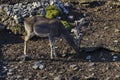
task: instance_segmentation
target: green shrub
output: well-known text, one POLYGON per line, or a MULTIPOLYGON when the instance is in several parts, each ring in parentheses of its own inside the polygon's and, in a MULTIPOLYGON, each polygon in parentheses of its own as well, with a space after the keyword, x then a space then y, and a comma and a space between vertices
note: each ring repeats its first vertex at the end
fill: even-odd
POLYGON ((61 22, 68 31, 70 31, 71 30, 71 26, 70 25, 67 21, 61 20, 61 22))
POLYGON ((45 16, 46 18, 50 18, 50 19, 55 17, 59 14, 59 10, 53 5, 50 5, 45 8, 46 15, 45 16))

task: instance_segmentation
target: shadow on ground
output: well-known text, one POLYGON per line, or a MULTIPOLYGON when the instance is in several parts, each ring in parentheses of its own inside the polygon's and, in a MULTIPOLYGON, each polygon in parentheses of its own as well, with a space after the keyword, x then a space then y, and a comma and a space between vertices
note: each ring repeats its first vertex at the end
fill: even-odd
MULTIPOLYGON (((85 62, 83 61, 88 62, 113 62, 120 61, 120 56, 119 52, 110 51, 110 50, 100 47, 98 48, 94 48, 90 47, 92 48, 81 48, 81 53, 78 54, 72 53, 69 54, 69 52, 67 52, 62 55, 60 55, 62 54, 58 52, 58 56, 60 56, 56 59, 54 59, 54 61, 58 61, 69 62, 75 62, 73 61, 77 62, 75 61, 81 62, 81 61, 85 62), (91 51, 88 50, 91 49, 91 51), (86 51, 87 50, 89 51, 86 51)), ((4 60, 3 54, 1 50, 3 45, 12 44, 23 43, 23 38, 22 40, 21 36, 15 35, 10 31, 9 30, 5 30, 1 32, 0 35, 1 36, 0 39, 0 64, 2 64, 2 60, 4 60)), ((37 56, 38 57, 34 57, 30 60, 51 60, 49 56, 49 55, 48 53, 46 58, 46 54, 40 54, 39 56, 41 55, 43 57, 39 57, 37 56)), ((12 60, 8 60, 10 61, 14 61, 12 62, 17 61, 21 61, 18 59, 14 59, 12 60)), ((36 39, 31 39, 34 41, 38 40, 40 38, 34 38, 36 39)))
POLYGON ((8 30, 4 30, 0 32, 0 80, 5 80, 5 76, 7 72, 8 71, 4 69, 7 67, 4 67, 8 65, 4 62, 4 56, 3 55, 2 48, 4 45, 11 44, 23 43, 23 40, 19 37, 21 36, 17 36, 13 34, 13 33, 8 30))

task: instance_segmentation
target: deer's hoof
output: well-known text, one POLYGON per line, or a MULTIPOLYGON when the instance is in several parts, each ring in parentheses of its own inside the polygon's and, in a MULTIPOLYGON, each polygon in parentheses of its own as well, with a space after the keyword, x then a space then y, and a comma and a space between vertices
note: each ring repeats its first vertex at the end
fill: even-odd
POLYGON ((27 55, 24 55, 21 57, 23 61, 26 61, 31 60, 31 57, 27 55))

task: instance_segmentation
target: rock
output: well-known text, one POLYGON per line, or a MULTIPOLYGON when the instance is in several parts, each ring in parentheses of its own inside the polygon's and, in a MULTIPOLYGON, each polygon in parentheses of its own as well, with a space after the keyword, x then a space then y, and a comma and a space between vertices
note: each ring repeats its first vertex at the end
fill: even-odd
POLYGON ((69 19, 72 21, 74 20, 74 16, 73 15, 69 15, 68 18, 69 19))
POLYGON ((16 78, 19 80, 23 80, 23 77, 21 75, 17 75, 16 78))
POLYGON ((77 65, 73 64, 74 65, 70 65, 70 69, 74 70, 78 70, 79 68, 77 65))
POLYGON ((90 63, 89 66, 95 66, 95 63, 90 63))
POLYGON ((70 77, 70 79, 68 80, 80 80, 77 76, 74 76, 70 77))
POLYGON ((55 80, 62 80, 63 79, 61 75, 58 75, 58 76, 53 79, 55 80))
POLYGON ((86 60, 91 60, 92 56, 91 58, 91 55, 90 55, 86 57, 86 60))
POLYGON ((33 6, 37 8, 41 6, 40 2, 33 2, 33 6))
POLYGON ((13 73, 11 72, 7 72, 8 77, 9 76, 13 75, 13 73))
POLYGON ((17 24, 22 22, 23 21, 21 17, 22 16, 16 15, 15 14, 14 19, 16 23, 17 24))
POLYGON ((40 66, 39 64, 39 69, 41 69, 41 70, 45 69, 45 67, 42 63, 40 66))
POLYGON ((43 76, 42 79, 47 79, 48 77, 47 76, 43 76))
POLYGON ((103 57, 102 56, 101 60, 104 61, 107 59, 103 57))
POLYGON ((118 56, 113 56, 113 61, 117 61, 118 60, 118 56))
POLYGON ((39 62, 35 62, 34 67, 33 65, 33 69, 41 69, 41 70, 45 69, 45 67, 42 63, 44 62, 40 61, 39 62))

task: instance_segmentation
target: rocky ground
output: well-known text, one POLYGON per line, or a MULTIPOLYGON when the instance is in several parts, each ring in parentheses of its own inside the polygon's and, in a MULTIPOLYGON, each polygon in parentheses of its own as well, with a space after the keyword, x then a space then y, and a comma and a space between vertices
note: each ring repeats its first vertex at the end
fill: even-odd
POLYGON ((80 44, 82 51, 80 56, 74 57, 74 53, 73 49, 69 46, 65 40, 63 41, 59 41, 61 40, 57 39, 56 44, 56 51, 58 55, 58 58, 54 60, 50 60, 50 49, 48 43, 49 43, 47 38, 41 38, 35 37, 29 41, 29 45, 28 52, 32 59, 28 61, 22 61, 20 57, 23 55, 23 49, 24 45, 23 36, 22 37, 14 34, 10 31, 8 30, 3 30, 0 34, 0 80, 120 80, 120 57, 119 53, 120 47, 120 41, 119 37, 120 33, 120 10, 119 6, 109 6, 106 2, 105 4, 99 5, 97 4, 93 6, 89 5, 84 5, 75 6, 75 8, 73 8, 76 12, 80 12, 85 18, 88 22, 86 25, 81 27, 81 31, 83 34, 81 38, 81 44, 80 44))

